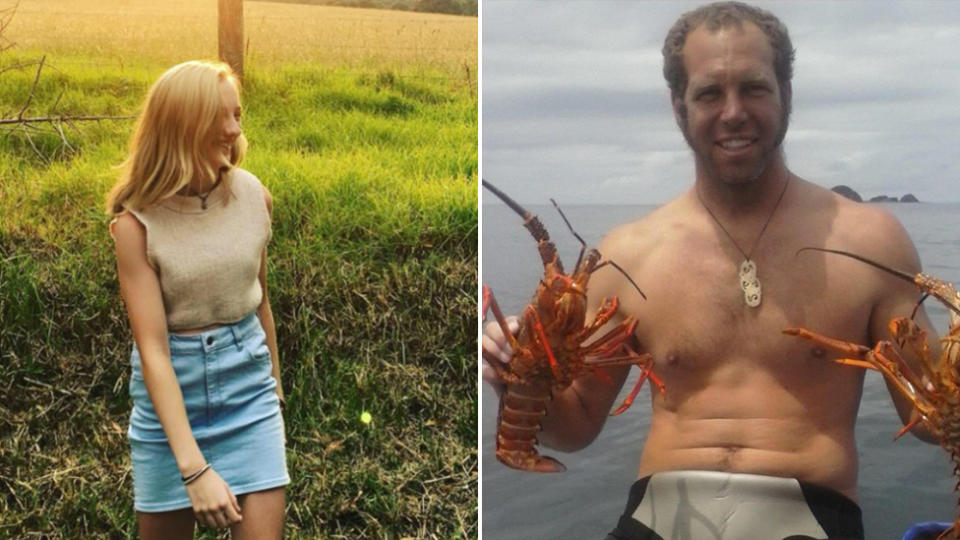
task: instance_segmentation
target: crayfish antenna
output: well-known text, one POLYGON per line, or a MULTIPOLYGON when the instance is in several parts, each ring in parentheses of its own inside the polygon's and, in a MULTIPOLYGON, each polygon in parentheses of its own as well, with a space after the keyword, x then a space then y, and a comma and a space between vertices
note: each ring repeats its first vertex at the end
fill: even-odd
POLYGON ((631 277, 630 277, 625 270, 612 260, 608 259, 608 263, 619 271, 634 287, 642 297, 646 300, 647 298, 643 292, 631 277))
POLYGON ((638 292, 645 301, 647 298, 646 296, 633 279, 629 276, 627 272, 615 262, 610 259, 606 259, 601 262, 594 267, 592 271, 593 272, 607 265, 610 265, 619 271, 631 284, 638 292))
POLYGON ((919 308, 925 300, 925 299, 929 297, 931 295, 928 293, 924 293, 920 300, 916 303, 914 308, 911 313, 910 319, 912 320, 914 319, 919 308))
POLYGON ((532 216, 532 214, 503 192, 488 182, 484 179, 481 179, 482 185, 503 201, 504 203, 525 220, 529 220, 532 216))
POLYGON ((891 268, 866 257, 846 251, 808 246, 798 249, 795 256, 804 251, 817 251, 836 254, 852 258, 872 266, 911 283, 915 283, 915 275, 899 270, 891 268))
POLYGON ((562 210, 553 198, 549 199, 558 212, 572 234, 581 244, 581 248, 574 268, 574 272, 579 271, 583 256, 587 248, 587 245, 583 238, 576 232, 562 210))
MULTIPOLYGON (((587 247, 585 240, 576 232, 562 210, 552 197, 550 201, 558 212, 572 234, 581 244, 581 248, 573 271, 579 271, 582 260, 587 247)), ((631 284, 640 294, 646 301, 646 296, 632 278, 627 274, 625 270, 612 260, 609 259, 594 268, 594 271, 605 264, 609 264, 618 270, 631 284)))
POLYGON ((482 178, 482 185, 503 201, 510 208, 524 219, 524 226, 530 233, 539 246, 540 255, 544 265, 553 264, 559 272, 563 273, 563 268, 560 260, 557 255, 556 248, 550 240, 549 234, 538 217, 532 214, 503 192, 482 178))
POLYGON ((488 287, 484 285, 482 288, 482 316, 481 320, 485 322, 487 313, 489 306, 491 293, 488 287))
MULTIPOLYGON (((912 274, 886 266, 869 258, 849 252, 845 251, 826 248, 812 247, 804 247, 797 250, 796 255, 803 251, 817 251, 836 254, 849 257, 874 267, 894 276, 918 286, 923 292, 936 298, 949 309, 960 316, 960 306, 955 298, 947 298, 937 290, 937 288, 930 284, 931 278, 923 274, 912 274)), ((933 279, 934 283, 944 285, 938 280, 933 279)))

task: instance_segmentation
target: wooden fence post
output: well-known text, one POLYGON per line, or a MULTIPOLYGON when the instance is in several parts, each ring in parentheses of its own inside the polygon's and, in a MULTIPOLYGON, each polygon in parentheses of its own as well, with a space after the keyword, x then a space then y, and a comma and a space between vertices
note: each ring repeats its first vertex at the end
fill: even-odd
POLYGON ((218 0, 218 54, 220 60, 230 65, 238 78, 243 81, 243 11, 242 0, 218 0))

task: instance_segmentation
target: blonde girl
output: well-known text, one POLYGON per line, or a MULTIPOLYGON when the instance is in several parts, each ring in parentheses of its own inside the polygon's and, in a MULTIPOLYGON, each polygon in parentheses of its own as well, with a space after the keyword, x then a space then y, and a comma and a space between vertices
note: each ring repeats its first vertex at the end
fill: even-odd
POLYGON ((133 406, 128 431, 134 482, 134 504, 141 538, 192 538, 195 522, 212 527, 230 527, 234 538, 280 538, 282 534, 287 475, 275 328, 266 288, 266 247, 271 235, 272 198, 254 175, 238 167, 247 146, 241 130, 240 86, 227 65, 213 62, 186 62, 170 68, 151 87, 131 143, 123 175, 107 198, 119 280, 134 340, 130 389, 133 406))

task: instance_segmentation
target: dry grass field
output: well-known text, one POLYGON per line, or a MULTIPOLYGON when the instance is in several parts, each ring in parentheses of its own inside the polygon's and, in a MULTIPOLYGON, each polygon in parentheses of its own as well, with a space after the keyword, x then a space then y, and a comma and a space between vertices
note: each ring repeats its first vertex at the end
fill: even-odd
MULTIPOLYGON (((251 68, 308 62, 333 66, 382 67, 417 71, 428 68, 476 77, 478 41, 478 20, 474 17, 381 10, 244 1, 246 55, 251 68)), ((150 63, 171 64, 194 58, 214 58, 217 53, 217 0, 21 0, 15 18, 5 34, 19 49, 73 57, 95 57, 113 62, 117 65, 150 63)))

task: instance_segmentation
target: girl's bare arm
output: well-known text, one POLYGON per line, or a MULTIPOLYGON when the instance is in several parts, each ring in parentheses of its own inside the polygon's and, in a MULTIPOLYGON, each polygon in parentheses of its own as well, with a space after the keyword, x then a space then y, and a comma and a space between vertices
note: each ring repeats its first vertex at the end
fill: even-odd
POLYGON ((133 336, 140 352, 144 382, 183 476, 195 471, 205 464, 204 458, 192 434, 181 391, 171 364, 165 313, 159 281, 156 273, 148 261, 146 253, 146 232, 142 224, 129 214, 120 215, 111 228, 114 238, 120 288, 126 308, 133 336))
MULTIPOLYGON (((272 374, 277 382, 276 392, 281 402, 285 401, 281 382, 278 349, 277 344, 275 325, 267 289, 267 249, 265 245, 262 253, 259 274, 259 279, 262 290, 262 300, 257 310, 257 314, 265 333, 267 345, 270 352, 272 364, 272 374)), ((268 211, 272 218, 272 198, 264 187, 264 197, 268 211)))
MULTIPOLYGON (((206 461, 192 433, 182 395, 170 358, 166 319, 159 280, 146 255, 146 230, 136 218, 129 213, 118 216, 111 226, 111 232, 114 238, 120 287, 127 311, 133 336, 140 353, 144 383, 183 477, 202 469, 206 461)), ((209 470, 187 487, 194 511, 202 522, 208 525, 223 527, 240 520, 240 507, 227 485, 214 470, 209 470)))

